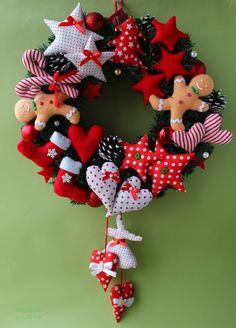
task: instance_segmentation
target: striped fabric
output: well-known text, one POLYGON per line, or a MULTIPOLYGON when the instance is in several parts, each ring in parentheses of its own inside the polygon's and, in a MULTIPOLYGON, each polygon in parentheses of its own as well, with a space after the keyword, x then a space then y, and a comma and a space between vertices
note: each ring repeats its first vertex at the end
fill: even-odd
POLYGON ((185 150, 189 153, 193 152, 193 151, 197 145, 202 139, 205 133, 205 129, 202 123, 195 123, 188 132, 180 130, 173 132, 172 136, 172 140, 179 146, 185 150))
POLYGON ((40 91, 40 86, 47 85, 56 84, 57 88, 64 93, 73 99, 79 95, 79 91, 73 86, 73 83, 79 83, 81 80, 80 76, 78 72, 74 74, 59 81, 56 81, 53 76, 51 76, 45 72, 43 68, 45 67, 46 62, 43 53, 37 50, 31 49, 26 51, 23 55, 22 60, 24 65, 29 71, 35 75, 35 77, 26 78, 17 84, 15 90, 16 94, 21 97, 32 98, 40 91))
POLYGON ((205 131, 205 135, 202 140, 202 142, 208 142, 214 144, 227 144, 232 141, 233 137, 233 135, 230 131, 226 130, 221 130, 221 123, 222 119, 220 115, 216 113, 212 114, 210 114, 206 119, 204 123, 205 131))

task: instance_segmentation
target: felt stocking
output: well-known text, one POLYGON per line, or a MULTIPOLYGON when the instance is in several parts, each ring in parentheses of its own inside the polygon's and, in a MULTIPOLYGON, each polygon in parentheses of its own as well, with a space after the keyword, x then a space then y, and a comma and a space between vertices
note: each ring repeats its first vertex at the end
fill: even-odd
POLYGON ((81 203, 85 203, 89 200, 90 196, 88 191, 78 186, 75 181, 75 177, 80 173, 80 170, 82 166, 82 162, 72 160, 70 157, 64 157, 60 164, 60 169, 57 175, 54 185, 54 192, 59 196, 68 198, 76 202, 81 203))
POLYGON ((22 155, 31 160, 37 165, 43 168, 50 166, 55 160, 57 158, 66 150, 70 147, 71 141, 67 138, 58 132, 56 130, 52 135, 50 139, 45 145, 41 146, 37 146, 36 144, 29 142, 25 140, 21 140, 17 145, 17 149, 22 155))

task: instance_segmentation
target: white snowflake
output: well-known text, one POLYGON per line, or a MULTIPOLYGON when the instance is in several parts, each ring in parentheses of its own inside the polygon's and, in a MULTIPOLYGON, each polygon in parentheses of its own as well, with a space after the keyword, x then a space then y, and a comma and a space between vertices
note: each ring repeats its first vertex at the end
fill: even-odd
POLYGON ((129 32, 127 31, 125 31, 125 35, 129 35, 129 32))
POLYGON ((128 45, 131 49, 134 45, 134 43, 133 42, 129 42, 128 45))
POLYGON ((126 26, 128 30, 131 30, 132 28, 132 24, 127 24, 127 26, 126 26))
POLYGON ((72 176, 67 173, 65 173, 62 177, 63 183, 70 183, 70 182, 72 178, 72 176))
POLYGON ((117 54, 119 57, 122 57, 123 54, 122 51, 118 51, 117 54))
POLYGON ((53 158, 57 156, 58 154, 55 148, 49 148, 48 151, 47 156, 53 159, 53 158))
POLYGON ((120 36, 122 37, 119 39, 124 40, 124 36, 120 36))
POLYGON ((127 51, 127 47, 123 47, 123 51, 127 51))
POLYGON ((122 47, 123 45, 122 41, 121 43, 120 41, 119 46, 122 47))
POLYGON ((127 55, 126 54, 124 58, 127 59, 128 59, 129 56, 127 55))

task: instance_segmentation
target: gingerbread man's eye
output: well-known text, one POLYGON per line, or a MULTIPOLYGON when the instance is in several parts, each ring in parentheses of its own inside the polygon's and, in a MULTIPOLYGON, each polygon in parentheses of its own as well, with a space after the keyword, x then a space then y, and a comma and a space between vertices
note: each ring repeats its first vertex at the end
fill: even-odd
POLYGON ((44 104, 44 102, 40 102, 40 106, 43 106, 44 104))
POLYGON ((49 100, 49 104, 53 104, 53 100, 49 100))

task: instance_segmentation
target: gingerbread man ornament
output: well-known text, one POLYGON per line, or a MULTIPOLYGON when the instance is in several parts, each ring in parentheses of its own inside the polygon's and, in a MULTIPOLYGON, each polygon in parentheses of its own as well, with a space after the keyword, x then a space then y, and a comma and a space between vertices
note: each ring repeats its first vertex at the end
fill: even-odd
POLYGON ((149 101, 154 110, 161 111, 166 110, 170 110, 170 124, 173 130, 185 130, 185 127, 183 123, 183 116, 186 111, 191 110, 201 112, 205 112, 209 109, 209 105, 205 102, 198 98, 200 97, 209 95, 212 91, 214 87, 214 83, 211 77, 205 74, 196 75, 190 82, 187 86, 183 76, 176 76, 174 80, 174 91, 171 97, 166 99, 159 98, 154 95, 149 96, 149 101))
POLYGON ((69 98, 69 97, 61 92, 58 92, 58 98, 59 108, 55 104, 55 99, 54 94, 46 94, 40 91, 33 100, 28 98, 23 98, 16 103, 15 108, 15 115, 18 121, 27 123, 35 118, 34 126, 35 124, 35 129, 39 131, 44 129, 49 118, 54 115, 61 115, 65 117, 73 124, 78 124, 80 119, 80 112, 75 108, 71 106, 64 103, 65 100, 69 98))

